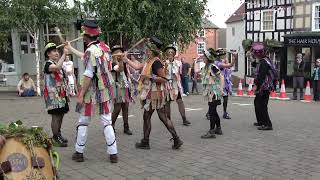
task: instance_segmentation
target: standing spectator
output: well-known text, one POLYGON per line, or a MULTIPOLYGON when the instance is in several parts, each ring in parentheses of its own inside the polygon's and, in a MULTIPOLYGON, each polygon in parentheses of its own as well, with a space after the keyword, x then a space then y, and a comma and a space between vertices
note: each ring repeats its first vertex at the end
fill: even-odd
POLYGON ((319 101, 320 99, 320 59, 319 57, 316 61, 316 65, 314 69, 313 76, 312 74, 312 79, 314 83, 313 83, 314 99, 315 101, 319 101))
POLYGON ((30 77, 28 73, 24 73, 21 80, 19 82, 17 86, 17 88, 19 96, 24 97, 28 97, 35 96, 35 90, 36 88, 34 82, 30 77))
POLYGON ((190 64, 186 62, 185 58, 182 58, 181 61, 182 61, 181 76, 182 80, 182 84, 184 92, 183 96, 185 96, 189 95, 189 84, 188 86, 189 79, 191 72, 191 68, 190 64))
POLYGON ((300 88, 300 99, 303 99, 303 95, 304 81, 304 72, 305 64, 303 60, 303 55, 300 53, 296 55, 296 60, 294 64, 293 82, 293 86, 294 90, 293 95, 293 100, 297 100, 297 88, 300 88))
POLYGON ((199 91, 198 93, 197 80, 197 73, 195 68, 196 60, 197 59, 194 59, 194 63, 192 65, 191 72, 192 86, 192 93, 194 93, 194 89, 198 95, 199 91))
POLYGON ((70 56, 66 56, 66 60, 63 63, 63 69, 66 73, 68 78, 68 94, 71 96, 75 96, 76 94, 76 87, 75 83, 76 84, 74 71, 74 67, 73 63, 70 59, 70 56))

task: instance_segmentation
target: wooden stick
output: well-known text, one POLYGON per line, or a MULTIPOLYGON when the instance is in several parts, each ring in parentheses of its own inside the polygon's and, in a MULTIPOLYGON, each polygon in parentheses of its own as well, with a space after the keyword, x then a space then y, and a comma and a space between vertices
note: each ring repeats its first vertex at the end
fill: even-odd
POLYGON ((137 46, 142 43, 145 39, 146 38, 143 38, 136 43, 128 50, 126 51, 129 52, 137 46))
POLYGON ((58 35, 59 38, 62 43, 66 42, 65 41, 65 39, 64 39, 60 30, 58 27, 55 27, 54 29, 58 35))
MULTIPOLYGON (((83 39, 83 37, 79 37, 75 39, 74 39, 68 42, 70 42, 70 43, 83 39)), ((65 46, 65 44, 61 44, 56 47, 59 48, 65 46)))

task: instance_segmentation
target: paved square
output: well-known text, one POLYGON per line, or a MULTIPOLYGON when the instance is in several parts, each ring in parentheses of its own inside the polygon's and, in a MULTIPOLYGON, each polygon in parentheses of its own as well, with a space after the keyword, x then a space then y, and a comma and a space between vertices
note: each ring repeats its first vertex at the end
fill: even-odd
MULTIPOLYGON (((222 120, 223 136, 219 136, 215 139, 204 140, 199 137, 209 129, 209 123, 204 117, 207 109, 207 105, 201 96, 190 96, 185 98, 188 119, 193 123, 190 127, 183 126, 176 104, 172 104, 173 119, 176 129, 184 144, 180 150, 171 150, 170 135, 160 121, 155 113, 152 120, 152 131, 150 136, 151 150, 138 150, 133 145, 142 138, 142 112, 139 103, 130 106, 130 127, 135 135, 129 136, 123 134, 122 119, 118 119, 116 127, 119 152, 119 164, 113 164, 109 162, 101 126, 98 117, 94 118, 89 128, 89 134, 84 163, 76 163, 71 160, 71 156, 74 151, 74 144, 76 129, 77 115, 73 110, 75 106, 75 99, 72 99, 71 107, 72 111, 65 116, 63 126, 63 133, 70 140, 69 147, 58 149, 61 155, 62 161, 60 172, 61 180, 81 180, 130 179, 134 180, 147 179, 153 180, 162 179, 172 180, 176 179, 205 180, 209 179, 224 180, 300 180, 308 179, 313 180, 320 180, 320 104, 312 103, 308 104, 300 102, 270 100, 270 112, 275 131, 261 132, 251 125, 255 121, 253 102, 253 98, 244 98, 232 97, 229 106, 229 110, 232 120, 222 120)), ((44 111, 42 98, 19 98, 0 93, 1 122, 7 122, 21 120, 28 126, 36 125, 44 127, 50 133, 50 116, 44 111)), ((223 108, 219 107, 220 115, 223 108)))

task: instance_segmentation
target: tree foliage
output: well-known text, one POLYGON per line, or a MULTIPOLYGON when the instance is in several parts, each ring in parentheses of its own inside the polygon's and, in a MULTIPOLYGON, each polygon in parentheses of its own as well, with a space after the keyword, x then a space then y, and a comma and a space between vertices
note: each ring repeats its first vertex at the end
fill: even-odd
POLYGON ((46 23, 66 23, 74 15, 73 10, 69 8, 66 0, 3 0, 4 8, 3 17, 6 22, 12 26, 20 29, 21 30, 28 30, 32 31, 41 27, 46 23))
POLYGON ((69 23, 68 21, 74 16, 73 10, 69 8, 66 0, 1 0, 1 4, 0 9, 2 11, 0 15, 0 21, 4 22, 0 25, 0 29, 8 29, 15 28, 21 31, 28 32, 30 36, 34 39, 35 51, 35 55, 37 75, 37 92, 40 96, 40 51, 39 47, 40 39, 40 31, 46 23, 54 24, 69 23))
POLYGON ((66 0, 2 0, 0 3, 0 46, 6 43, 8 34, 12 28, 27 32, 33 37, 34 33, 41 28, 47 23, 58 24, 64 24, 68 22, 72 18, 76 16, 74 10, 69 8, 66 0))
POLYGON ((0 4, 0 50, 7 50, 10 42, 8 42, 9 37, 10 35, 10 31, 11 27, 9 21, 8 23, 5 11, 5 2, 1 1, 0 4))
POLYGON ((98 19, 103 31, 122 31, 126 37, 134 41, 144 37, 156 36, 166 44, 170 44, 175 42, 182 46, 188 45, 194 38, 197 31, 201 28, 202 18, 204 16, 207 0, 87 0, 84 4, 86 14, 90 16, 94 15, 98 19))

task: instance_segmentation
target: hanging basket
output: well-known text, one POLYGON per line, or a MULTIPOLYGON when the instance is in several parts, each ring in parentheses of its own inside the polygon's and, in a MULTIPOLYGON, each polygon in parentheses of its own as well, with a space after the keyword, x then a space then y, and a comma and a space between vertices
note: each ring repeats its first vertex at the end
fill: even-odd
POLYGON ((283 47, 283 43, 280 42, 276 40, 273 39, 269 40, 271 39, 266 39, 264 43, 266 44, 267 48, 279 48, 283 47))
POLYGON ((245 39, 247 40, 243 40, 242 43, 243 49, 246 51, 250 50, 251 46, 253 42, 251 39, 245 39))

